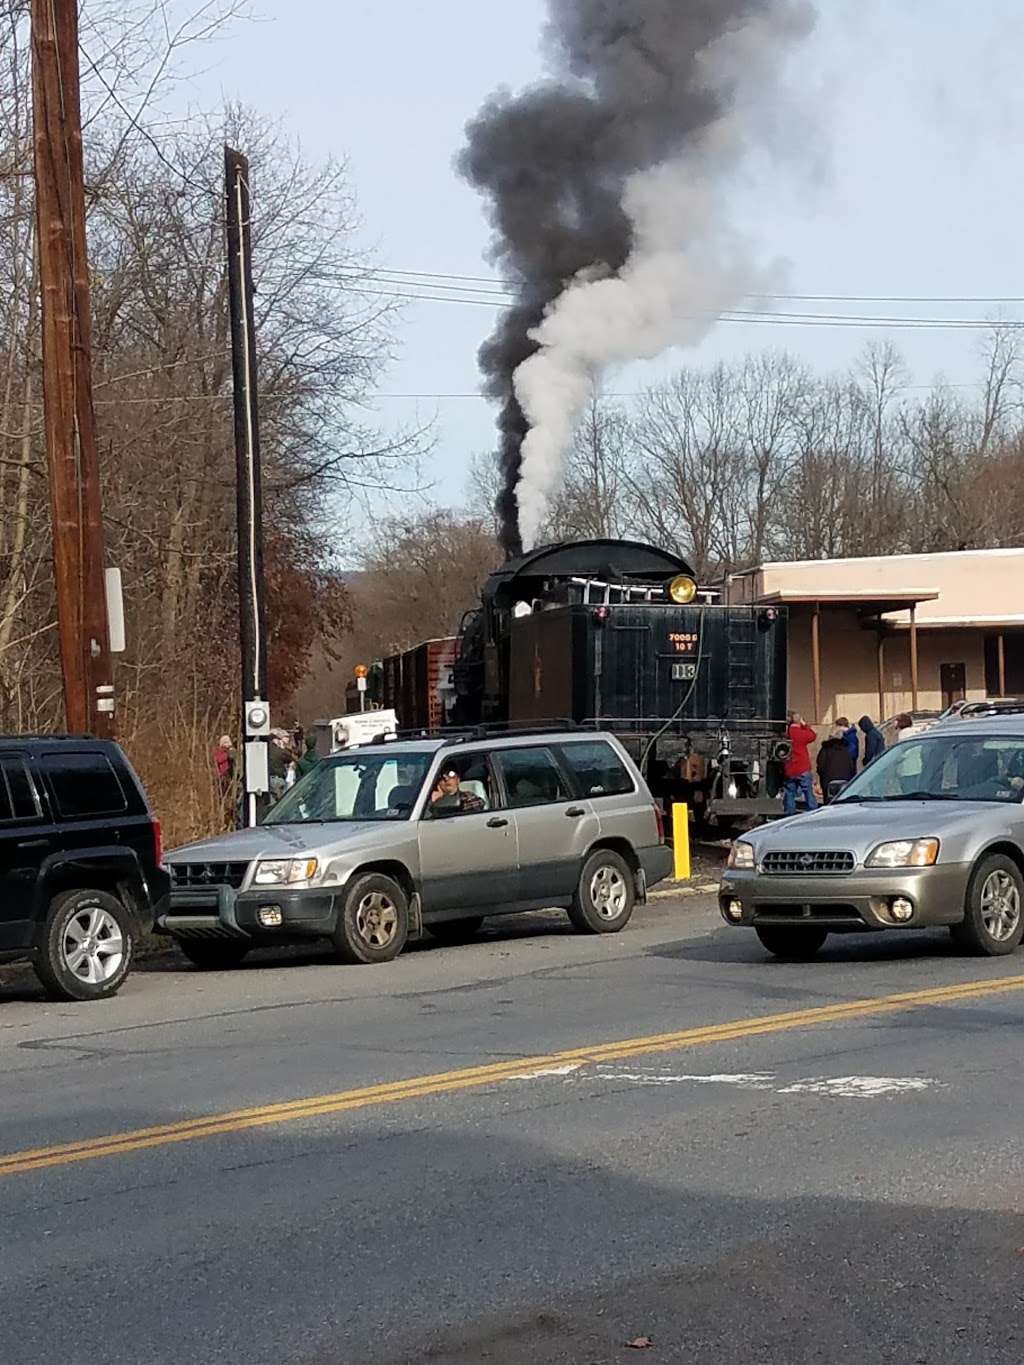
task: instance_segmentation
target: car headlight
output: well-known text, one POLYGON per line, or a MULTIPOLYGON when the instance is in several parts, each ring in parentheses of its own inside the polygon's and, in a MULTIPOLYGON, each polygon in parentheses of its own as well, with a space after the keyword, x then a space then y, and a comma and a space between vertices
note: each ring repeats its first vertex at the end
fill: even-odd
POLYGON ((743 841, 737 841, 732 844, 727 860, 727 867, 742 870, 753 870, 755 866, 755 853, 753 845, 743 841))
POLYGON ((314 859, 298 859, 296 860, 273 860, 261 861, 257 866, 253 884, 259 886, 308 885, 314 881, 319 869, 318 861, 314 859))
POLYGON ((883 843, 874 849, 866 860, 865 867, 872 868, 928 867, 936 863, 939 850, 939 840, 934 838, 925 838, 914 840, 902 840, 883 843))

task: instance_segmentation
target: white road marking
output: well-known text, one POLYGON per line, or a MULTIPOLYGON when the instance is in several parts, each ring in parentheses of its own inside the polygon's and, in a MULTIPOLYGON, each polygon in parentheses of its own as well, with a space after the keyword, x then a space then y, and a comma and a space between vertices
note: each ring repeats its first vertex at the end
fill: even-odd
POLYGON ((511 1076, 505 1079, 513 1081, 530 1081, 538 1079, 556 1077, 565 1078, 580 1070, 585 1064, 580 1062, 558 1067, 542 1068, 511 1076))
POLYGON ((877 1076, 805 1077, 792 1082, 772 1072, 695 1074, 670 1072, 656 1068, 627 1069, 609 1063, 594 1067, 575 1066, 535 1072, 522 1079, 559 1076, 573 1082, 591 1080, 651 1087, 682 1085, 730 1086, 739 1089, 773 1092, 780 1095, 814 1095, 830 1098, 870 1100, 900 1094, 917 1093, 942 1087, 944 1083, 934 1078, 877 1076))
POLYGON ((795 1082, 779 1090, 779 1094, 812 1094, 844 1098, 875 1098, 895 1094, 924 1091, 942 1086, 942 1082, 932 1078, 867 1076, 848 1076, 831 1078, 811 1078, 795 1082))
POLYGON ((773 1089, 776 1078, 773 1073, 753 1073, 696 1075, 692 1074, 670 1074, 655 1072, 625 1072, 614 1068, 602 1067, 596 1073, 598 1078, 617 1081, 622 1081, 655 1086, 685 1083, 723 1085, 731 1085, 743 1088, 766 1090, 773 1089))
POLYGON ((790 1096, 811 1095, 831 1098, 871 1100, 899 1094, 917 1093, 943 1087, 944 1083, 934 1078, 878 1076, 805 1077, 794 1081, 782 1078, 773 1072, 695 1074, 670 1072, 656 1067, 629 1069, 612 1064, 590 1064, 583 1061, 565 1065, 539 1068, 511 1076, 509 1080, 525 1082, 559 1079, 572 1083, 586 1081, 654 1087, 682 1085, 731 1087, 790 1096))

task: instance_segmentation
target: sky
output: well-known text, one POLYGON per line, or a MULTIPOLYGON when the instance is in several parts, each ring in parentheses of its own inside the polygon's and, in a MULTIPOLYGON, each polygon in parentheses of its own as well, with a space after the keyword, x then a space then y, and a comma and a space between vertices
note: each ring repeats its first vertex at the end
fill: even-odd
MULTIPOLYGON (((818 23, 786 70, 787 100, 777 159, 759 156, 732 190, 734 219, 761 262, 780 264, 787 295, 1024 297, 1021 243, 1024 196, 1019 150, 1024 124, 1024 85, 1016 68, 1024 43, 1024 4, 1009 0, 817 0, 818 23)), ((488 227, 482 205, 452 169, 466 121, 496 86, 520 87, 544 75, 539 41, 547 9, 542 0, 373 0, 257 0, 261 19, 238 27, 213 50, 207 70, 191 87, 204 102, 235 98, 281 119, 310 157, 347 157, 363 220, 362 239, 378 266, 396 271, 488 276, 488 227)), ((458 503, 463 496, 469 459, 492 446, 491 409, 477 394, 476 350, 495 317, 490 308, 466 303, 407 302, 396 320, 396 360, 381 382, 376 408, 383 427, 434 420, 436 444, 427 472, 435 502, 458 503)), ((630 393, 682 364, 704 365, 773 347, 791 350, 820 373, 844 367, 873 339, 893 338, 906 358, 914 385, 977 383, 979 332, 947 329, 720 323, 700 347, 606 377, 607 392, 630 393)), ((780 303, 777 308, 879 317, 1024 317, 1024 303, 898 302, 780 303)))

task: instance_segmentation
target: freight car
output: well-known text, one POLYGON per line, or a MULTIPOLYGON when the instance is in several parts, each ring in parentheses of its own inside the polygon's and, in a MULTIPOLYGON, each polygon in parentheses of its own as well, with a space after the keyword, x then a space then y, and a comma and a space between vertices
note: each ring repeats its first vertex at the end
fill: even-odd
POLYGON ((428 641, 404 653, 386 658, 383 663, 382 703, 384 707, 396 709, 403 727, 409 729, 439 730, 450 721, 453 698, 453 673, 459 650, 459 638, 452 637, 428 641))
POLYGON ((480 608, 464 618, 453 675, 454 700, 449 719, 455 725, 535 726, 555 722, 610 730, 628 747, 662 800, 687 802, 698 822, 712 821, 725 832, 744 819, 779 814, 786 741, 787 648, 785 612, 778 609, 714 604, 714 593, 701 592, 689 564, 669 551, 630 541, 596 540, 543 547, 504 565, 486 582, 480 608))

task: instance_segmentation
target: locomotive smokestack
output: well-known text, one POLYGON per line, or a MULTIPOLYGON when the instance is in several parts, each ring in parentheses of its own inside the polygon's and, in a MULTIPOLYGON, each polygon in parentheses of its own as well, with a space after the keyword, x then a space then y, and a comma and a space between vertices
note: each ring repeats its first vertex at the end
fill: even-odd
POLYGON ((743 244, 725 223, 720 192, 744 147, 735 113, 778 72, 783 49, 810 29, 810 12, 804 0, 548 0, 550 18, 545 37, 552 77, 516 96, 502 91, 490 98, 470 125, 458 169, 487 198, 493 230, 490 258, 520 295, 479 353, 485 393, 501 405, 498 421, 502 488, 498 504, 503 546, 510 556, 532 542, 543 525, 548 496, 556 488, 577 417, 595 379, 610 362, 653 356, 669 345, 699 342, 722 310, 759 282, 743 244))

